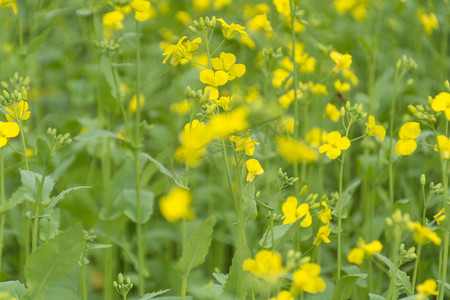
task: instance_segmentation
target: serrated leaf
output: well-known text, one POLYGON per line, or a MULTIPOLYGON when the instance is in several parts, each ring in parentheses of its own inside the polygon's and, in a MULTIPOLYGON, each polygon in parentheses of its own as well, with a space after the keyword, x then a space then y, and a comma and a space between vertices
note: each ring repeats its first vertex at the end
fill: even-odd
POLYGON ((184 274, 188 274, 194 268, 198 266, 203 263, 209 250, 212 238, 213 228, 216 222, 216 216, 211 216, 204 221, 203 221, 189 239, 183 250, 182 255, 179 262, 176 267, 179 270, 184 274))
POLYGON ((95 139, 102 137, 108 137, 117 139, 121 139, 117 134, 106 130, 94 130, 78 135, 73 139, 77 140, 82 141, 82 140, 95 139))
POLYGON ((81 226, 79 224, 71 227, 64 232, 59 234, 53 239, 46 242, 33 251, 25 264, 24 271, 28 288, 27 299, 38 299, 43 295, 50 285, 57 281, 70 272, 78 263, 84 247, 84 239, 81 226))
MULTIPOLYGON (((154 194, 152 192, 144 190, 140 190, 140 224, 144 224, 148 221, 153 213, 154 194)), ((129 218, 135 223, 137 223, 137 219, 136 196, 136 190, 127 189, 123 191, 123 194, 125 206, 124 214, 129 218)))
MULTIPOLYGON (((410 277, 405 272, 400 270, 401 269, 397 269, 397 273, 396 276, 398 280, 402 283, 405 289, 405 292, 409 295, 413 295, 411 281, 410 282, 410 277)), ((374 256, 384 262, 389 268, 393 273, 395 270, 394 265, 390 259, 380 254, 376 253, 374 256)))
POLYGON ((29 55, 37 51, 38 49, 45 40, 51 30, 51 27, 48 28, 44 30, 30 42, 27 52, 27 55, 29 55))
POLYGON ((255 181, 249 183, 246 188, 243 194, 243 212, 247 222, 248 221, 255 220, 257 216, 257 207, 256 202, 254 198, 255 192, 255 181))
POLYGON ((360 278, 364 278, 367 277, 367 274, 357 274, 353 275, 349 275, 341 277, 338 281, 337 284, 334 289, 333 296, 332 300, 345 300, 349 299, 356 285, 356 281, 360 278))
MULTIPOLYGON (((21 177, 21 181, 26 190, 26 194, 29 195, 29 200, 35 201, 38 190, 42 179, 42 175, 37 173, 26 170, 20 170, 21 177)), ((46 205, 49 201, 49 197, 54 185, 54 180, 49 176, 45 176, 44 184, 41 195, 41 204, 46 205)))
MULTIPOLYGON (((361 182, 361 179, 356 179, 356 180, 349 184, 342 194, 342 218, 347 218, 350 201, 351 198, 356 189, 358 188, 361 182)), ((338 216, 338 205, 335 205, 337 206, 333 209, 332 213, 334 216, 338 216)))
POLYGON ((92 188, 89 186, 79 186, 77 187, 69 188, 63 191, 56 196, 49 204, 44 210, 43 215, 50 214, 51 214, 51 212, 56 206, 61 199, 67 194, 75 190, 81 189, 85 189, 92 188))
POLYGON ((236 251, 232 260, 232 264, 230 268, 229 275, 227 281, 225 285, 225 291, 236 299, 246 299, 249 289, 252 285, 251 280, 250 273, 242 270, 244 260, 251 257, 251 253, 249 248, 245 245, 239 247, 236 251))
POLYGON ((111 93, 114 98, 118 99, 118 94, 116 88, 116 86, 114 82, 113 71, 111 63, 109 59, 106 55, 102 55, 100 65, 101 65, 101 69, 110 88, 111 93))
POLYGON ((13 297, 17 299, 21 299, 25 294, 26 293, 26 289, 25 285, 18 281, 8 281, 6 282, 1 282, 0 285, 0 292, 6 292, 10 295, 9 296, 13 297))
POLYGON ((138 300, 146 300, 154 298, 171 290, 169 289, 165 289, 167 290, 161 290, 159 291, 146 294, 138 300))
POLYGON ((182 188, 190 190, 189 189, 189 188, 185 186, 177 179, 175 174, 169 170, 162 164, 154 158, 151 156, 145 153, 141 153, 142 157, 146 158, 147 159, 151 162, 154 163, 158 170, 163 174, 167 176, 172 179, 175 184, 182 188))

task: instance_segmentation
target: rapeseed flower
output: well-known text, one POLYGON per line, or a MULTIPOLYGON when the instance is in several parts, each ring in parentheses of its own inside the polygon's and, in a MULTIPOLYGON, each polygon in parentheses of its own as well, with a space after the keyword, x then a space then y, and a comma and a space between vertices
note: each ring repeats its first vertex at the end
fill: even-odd
POLYGON ((176 187, 170 191, 168 195, 161 197, 159 202, 161 213, 166 220, 170 222, 175 222, 182 219, 192 219, 194 216, 194 212, 190 208, 192 201, 192 195, 188 190, 176 187))
POLYGON ((325 225, 322 225, 319 229, 315 239, 313 243, 314 246, 316 246, 322 242, 326 243, 330 243, 331 242, 329 238, 330 232, 331 234, 331 229, 328 224, 325 225))
POLYGON ((341 151, 343 150, 347 150, 350 146, 351 145, 350 140, 346 137, 341 137, 341 135, 338 131, 334 131, 327 134, 327 144, 325 144, 319 147, 319 152, 322 153, 326 152, 326 155, 331 159, 335 159, 341 155, 341 151))
POLYGON ((219 106, 222 107, 223 110, 227 112, 231 111, 232 107, 233 100, 234 96, 223 96, 218 99, 213 101, 219 106))
POLYGON ((244 75, 246 71, 246 69, 245 65, 241 64, 235 64, 236 60, 235 54, 222 52, 220 55, 220 58, 213 58, 211 59, 211 63, 214 69, 218 70, 222 70, 226 72, 229 76, 228 77, 229 82, 237 77, 239 77, 238 78, 244 75))
MULTIPOLYGON (((129 104, 129 108, 128 109, 131 114, 132 114, 136 113, 137 109, 137 98, 135 94, 129 104)), ((142 94, 140 94, 139 101, 140 109, 141 107, 141 110, 145 103, 145 96, 142 94)))
POLYGON ((273 297, 269 299, 271 300, 294 300, 294 296, 288 291, 282 291, 276 296, 278 297, 273 297))
POLYGON ((13 122, 0 122, 0 148, 6 145, 8 141, 8 138, 15 137, 19 134, 19 126, 17 123, 13 122))
POLYGON ((132 8, 135 9, 135 19, 138 21, 145 21, 151 18, 155 17, 156 14, 151 3, 147 0, 133 0, 131 3, 132 8))
POLYGON ((0 0, 0 8, 7 9, 12 8, 12 9, 15 15, 16 14, 18 13, 18 8, 16 2, 16 0, 0 0))
POLYGON ((327 132, 321 128, 313 127, 306 135, 306 142, 312 147, 317 147, 326 142, 327 142, 327 132))
POLYGON ((259 145, 259 143, 254 140, 250 137, 249 133, 247 133, 246 137, 232 136, 230 137, 231 141, 235 143, 237 152, 245 151, 246 156, 252 156, 254 153, 255 149, 255 145, 259 145))
POLYGON ((231 134, 235 134, 248 128, 248 123, 246 119, 248 114, 248 110, 244 107, 240 107, 229 113, 224 113, 216 115, 212 118, 207 126, 212 135, 216 137, 222 137, 227 136, 231 134))
POLYGON ((435 216, 434 214, 434 218, 439 225, 444 221, 446 216, 445 213, 445 208, 442 208, 435 216))
POLYGON ((249 31, 256 31, 263 30, 267 32, 271 32, 274 30, 273 29, 270 22, 267 17, 267 13, 262 13, 254 16, 246 24, 249 31))
POLYGON ((209 99, 213 100, 218 98, 219 94, 218 90, 218 86, 221 86, 227 83, 229 79, 229 74, 224 71, 220 70, 215 72, 209 69, 205 69, 201 71, 200 76, 200 81, 203 83, 208 85, 205 89, 205 93, 208 89, 210 92, 209 99))
POLYGON ((437 282, 433 279, 427 279, 421 284, 416 287, 416 289, 418 292, 415 299, 418 300, 422 300, 427 299, 428 296, 437 295, 438 295, 437 286, 437 282))
POLYGON ((6 111, 7 110, 8 114, 6 114, 6 118, 8 121, 27 120, 30 116, 30 112, 28 109, 28 104, 26 101, 22 100, 21 101, 9 107, 5 107, 6 111))
POLYGON ((370 242, 372 243, 366 244, 365 242, 361 237, 358 242, 358 247, 351 250, 348 255, 347 258, 349 262, 359 265, 361 265, 363 259, 366 259, 370 257, 374 254, 376 253, 380 253, 383 248, 383 245, 377 240, 370 242))
POLYGON ((285 218, 283 221, 283 224, 291 224, 302 218, 303 219, 300 224, 301 227, 308 227, 312 224, 312 219, 311 215, 309 211, 309 206, 306 202, 298 206, 298 201, 296 197, 290 195, 282 205, 282 211, 285 218))
POLYGON ((289 17, 291 13, 290 2, 289 0, 273 0, 273 4, 274 4, 277 11, 281 14, 287 17, 288 15, 289 17))
POLYGON ((322 201, 321 204, 323 207, 324 208, 320 211, 319 211, 317 215, 320 221, 325 224, 328 224, 329 222, 332 218, 331 209, 330 209, 325 201, 322 201))
POLYGON ((417 144, 415 140, 419 135, 421 131, 420 128, 420 124, 417 122, 407 122, 400 128, 399 135, 400 139, 397 143, 395 150, 398 155, 409 155, 413 153, 417 148, 417 144))
POLYGON ((427 14, 421 11, 419 11, 418 14, 419 21, 420 21, 427 35, 431 35, 433 32, 435 30, 439 28, 439 24, 436 15, 433 13, 431 13, 427 14))
POLYGON ((431 231, 428 227, 424 226, 423 226, 418 222, 410 222, 408 225, 410 229, 410 230, 414 231, 414 239, 416 243, 420 244, 424 244, 430 241, 434 243, 434 244, 438 246, 441 244, 441 240, 437 234, 433 231, 431 231))
POLYGON ((255 275, 269 282, 277 282, 278 278, 286 273, 286 269, 282 265, 282 258, 279 253, 266 250, 261 250, 256 254, 255 259, 248 259, 244 260, 243 265, 243 271, 249 271, 255 275))
MULTIPOLYGON (((292 89, 290 90, 281 96, 280 95, 279 102, 280 104, 285 110, 286 108, 287 110, 294 100, 294 90, 292 89)), ((301 91, 297 90, 297 99, 298 99, 302 98, 303 94, 302 95, 301 91)))
POLYGON ((440 136, 437 136, 437 145, 435 145, 434 149, 436 152, 440 152, 443 159, 449 160, 450 158, 450 140, 446 137, 442 135, 438 135, 440 136))
POLYGON ((285 117, 287 118, 283 118, 281 122, 281 131, 285 133, 288 133, 293 134, 294 130, 295 122, 293 117, 285 117))
POLYGON ((290 292, 295 295, 303 291, 313 294, 324 291, 326 287, 324 280, 319 276, 321 269, 319 265, 314 263, 305 263, 300 266, 300 269, 294 272, 293 277, 294 283, 290 292))
MULTIPOLYGON (((278 87, 280 87, 290 75, 291 73, 283 68, 278 68, 274 70, 272 74, 272 85, 277 88, 278 87)), ((290 85, 288 84, 287 84, 285 85, 290 85)))
POLYGON ((368 120, 369 121, 365 123, 366 127, 366 134, 369 136, 373 136, 377 135, 381 142, 382 140, 383 142, 386 132, 386 131, 384 127, 380 125, 376 125, 375 121, 375 117, 373 115, 369 115, 368 120))
POLYGON ((345 82, 342 83, 339 79, 334 82, 334 86, 337 92, 342 93, 346 92, 346 91, 350 90, 351 87, 349 83, 345 82))
POLYGON ((349 54, 342 54, 336 51, 332 51, 330 54, 330 58, 334 61, 336 65, 334 66, 333 71, 334 73, 338 73, 339 71, 349 69, 352 63, 352 56, 349 54))
POLYGON ((110 35, 110 30, 121 30, 124 28, 123 23, 124 14, 122 12, 118 11, 113 11, 107 13, 103 15, 103 25, 106 31, 106 36, 110 35))
POLYGON ((238 24, 232 23, 230 25, 225 22, 222 18, 218 18, 217 21, 218 21, 222 24, 223 30, 222 28, 223 35, 225 39, 230 39, 234 38, 237 34, 238 33, 240 33, 244 35, 248 35, 247 34, 243 29, 245 29, 246 28, 238 24))
POLYGON ((432 100, 431 107, 434 111, 441 112, 439 111, 444 111, 447 120, 450 120, 450 93, 443 92, 439 94, 432 100))
POLYGON ((255 159, 250 159, 246 161, 246 166, 248 173, 246 179, 247 182, 252 182, 257 175, 260 175, 264 173, 264 169, 261 166, 259 162, 255 159))
POLYGON ((308 147, 304 142, 297 141, 290 137, 276 137, 277 151, 286 162, 291 163, 300 162, 304 162, 308 163, 313 162, 317 160, 318 156, 317 152, 308 147))
POLYGON ((366 17, 367 13, 367 0, 336 0, 334 3, 334 7, 337 12, 341 14, 343 14, 348 11, 351 11, 353 18, 359 21, 363 21, 366 17))
POLYGON ((175 113, 179 115, 184 115, 188 113, 189 111, 189 104, 186 98, 182 102, 176 103, 171 104, 170 109, 170 111, 175 113))
POLYGON ((337 122, 339 119, 341 115, 340 111, 336 108, 336 106, 330 103, 327 103, 325 110, 325 115, 330 118, 333 122, 337 122))
POLYGON ((172 56, 176 59, 172 59, 171 64, 176 65, 179 63, 184 64, 188 62, 188 60, 192 59, 192 55, 199 49, 199 45, 202 41, 201 38, 197 38, 192 41, 186 40, 188 36, 184 36, 174 45, 170 45, 166 47, 162 55, 166 56, 163 61, 164 65, 168 59, 172 56))

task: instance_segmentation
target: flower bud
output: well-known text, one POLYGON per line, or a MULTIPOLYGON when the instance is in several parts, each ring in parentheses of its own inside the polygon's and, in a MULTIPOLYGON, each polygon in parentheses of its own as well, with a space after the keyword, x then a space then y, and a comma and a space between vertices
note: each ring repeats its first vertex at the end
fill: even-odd
POLYGON ((425 186, 426 182, 426 179, 425 174, 421 174, 420 181, 421 185, 425 186))

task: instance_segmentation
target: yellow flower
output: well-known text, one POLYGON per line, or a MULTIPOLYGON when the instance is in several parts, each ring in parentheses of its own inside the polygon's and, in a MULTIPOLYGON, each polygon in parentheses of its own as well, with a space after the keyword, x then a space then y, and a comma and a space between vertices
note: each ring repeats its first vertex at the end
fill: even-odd
POLYGON ((320 265, 313 263, 305 263, 300 266, 300 269, 294 272, 293 277, 294 283, 291 292, 293 294, 297 294, 303 291, 313 294, 324 291, 326 287, 326 285, 322 278, 319 276, 320 272, 320 265))
POLYGON ((322 84, 318 83, 312 86, 312 90, 311 91, 314 96, 327 95, 328 95, 328 92, 326 86, 322 84))
POLYGON ((344 69, 343 73, 344 77, 350 80, 351 81, 353 85, 357 85, 358 83, 358 79, 354 73, 349 69, 344 69))
POLYGON ((259 162, 255 159, 250 159, 246 162, 246 166, 248 173, 246 179, 247 182, 252 182, 257 175, 260 175, 264 173, 264 169, 261 166, 259 162))
POLYGON ((162 196, 159 202, 161 213, 166 220, 170 222, 175 222, 182 219, 190 219, 194 217, 194 212, 190 208, 192 201, 192 197, 191 193, 187 190, 177 187, 176 187, 171 190, 167 196, 162 196))
POLYGON ((334 82, 334 86, 337 92, 342 93, 346 92, 346 91, 350 90, 351 87, 349 83, 346 82, 342 83, 339 79, 334 82))
POLYGON ((437 138, 438 145, 435 145, 434 149, 437 153, 438 152, 440 151, 442 158, 445 159, 449 160, 450 158, 450 140, 446 137, 442 135, 438 135, 437 138), (439 148, 438 146, 439 144, 439 148))
POLYGON ((418 292, 417 296, 416 294, 416 299, 419 300, 423 300, 430 296, 434 295, 438 295, 437 286, 437 284, 435 280, 431 279, 427 279, 421 284, 416 287, 416 289, 418 292))
POLYGON ((152 5, 151 4, 148 0, 133 0, 131 4, 131 5, 135 10, 135 19, 138 21, 145 21, 151 18, 155 17, 155 12, 152 5))
POLYGON ((240 107, 229 113, 224 113, 216 115, 210 120, 208 127, 210 131, 214 136, 221 137, 230 135, 239 132, 248 128, 248 123, 246 119, 248 114, 248 110, 244 107, 240 107))
POLYGON ((328 103, 327 102, 325 113, 326 116, 330 118, 333 122, 337 122, 339 119, 341 115, 339 110, 337 109, 335 105, 328 103))
POLYGON ((439 225, 444 221, 446 216, 445 213, 445 208, 442 208, 435 216, 434 214, 434 218, 439 225))
POLYGON ((447 120, 450 120, 450 94, 445 92, 441 92, 443 93, 438 94, 433 100, 431 104, 432 109, 437 112, 444 111, 447 120))
POLYGON ((307 203, 303 203, 298 207, 298 201, 296 197, 290 195, 282 205, 282 211, 285 218, 282 224, 291 224, 302 218, 304 219, 300 222, 300 226, 304 227, 308 227, 312 224, 312 219, 311 215, 309 211, 309 206, 307 203))
POLYGON ((419 19, 422 24, 427 35, 431 35, 434 30, 439 28, 439 24, 435 14, 433 13, 431 13, 427 14, 421 11, 418 14, 419 19))
POLYGON ((367 12, 367 1, 365 0, 336 0, 334 3, 334 7, 337 12, 341 14, 342 14, 348 11, 351 11, 351 13, 355 20, 362 21, 365 19, 367 12))
MULTIPOLYGON (((289 77, 291 73, 283 68, 278 68, 273 71, 272 84, 276 88, 281 86, 285 80, 289 77)), ((287 83, 286 85, 288 85, 287 83)))
POLYGON ((285 16, 290 16, 291 13, 290 4, 289 0, 273 0, 273 2, 276 8, 279 13, 285 16))
POLYGON ((424 244, 430 241, 434 243, 434 244, 438 246, 441 244, 441 240, 437 234, 433 231, 432 231, 428 228, 429 227, 423 226, 418 222, 411 222, 409 223, 409 227, 413 232, 414 230, 414 239, 416 243, 420 244, 424 244))
POLYGON ((245 99, 246 102, 248 103, 252 103, 259 99, 261 99, 261 95, 258 86, 253 85, 255 86, 250 86, 248 89, 246 98, 245 99))
POLYGON ((294 300, 294 298, 292 294, 288 291, 282 291, 277 295, 279 296, 270 298, 270 300, 294 300))
MULTIPOLYGON (((136 113, 137 109, 137 101, 136 96, 135 94, 129 104, 129 108, 128 109, 131 114, 132 114, 136 113)), ((142 109, 145 103, 145 96, 142 94, 140 94, 139 101, 140 108, 142 109)))
POLYGON ((267 32, 269 32, 273 31, 270 21, 267 18, 267 13, 261 13, 263 14, 258 14, 253 17, 252 19, 247 22, 247 28, 251 31, 256 31, 263 30, 267 32))
POLYGON ((247 33, 242 29, 245 29, 246 28, 238 24, 232 23, 230 25, 225 22, 222 18, 218 18, 217 21, 218 21, 222 24, 223 30, 223 35, 225 39, 231 39, 237 35, 237 33, 242 33, 240 34, 246 35, 247 33))
POLYGON ((352 56, 349 54, 342 54, 336 51, 332 51, 330 54, 330 58, 334 61, 336 65, 334 66, 333 71, 334 73, 338 73, 340 70, 344 69, 349 69, 352 63, 352 56))
POLYGON ((181 146, 175 151, 175 158, 179 161, 185 161, 186 164, 190 166, 197 166, 206 152, 206 147, 214 137, 214 136, 210 129, 204 123, 197 120, 193 120, 192 122, 185 125, 184 130, 180 135, 179 140, 180 138, 181 146))
POLYGON ((175 65, 179 63, 183 64, 188 62, 188 59, 192 59, 192 55, 198 50, 199 45, 202 41, 201 38, 197 38, 192 41, 185 40, 188 36, 183 36, 175 45, 171 45, 167 46, 163 54, 162 55, 166 56, 163 61, 164 65, 171 55, 176 59, 170 62, 175 65))
POLYGON ((254 140, 251 139, 249 133, 247 133, 246 137, 232 136, 230 137, 231 141, 235 143, 236 145, 236 149, 234 149, 238 152, 245 151, 246 156, 252 156, 254 153, 255 149, 255 145, 259 145, 259 143, 254 140))
POLYGON ((330 209, 325 201, 322 201, 321 205, 324 207, 321 211, 318 212, 318 217, 321 222, 325 224, 329 223, 329 222, 332 218, 331 209, 330 209))
POLYGON ((0 0, 0 8, 7 9, 12 8, 15 15, 16 14, 18 13, 18 8, 16 4, 16 0, 0 0))
POLYGON ((377 135, 381 142, 382 140, 383 142, 386 132, 386 131, 383 126, 379 125, 375 125, 375 119, 373 115, 370 115, 368 118, 368 122, 365 123, 366 127, 366 134, 370 136, 374 136, 377 135))
POLYGON ((316 61, 317 60, 313 57, 308 57, 304 62, 300 64, 300 68, 299 69, 301 73, 313 73, 315 69, 316 61))
POLYGON ((313 243, 314 246, 316 246, 322 242, 322 241, 325 243, 329 243, 331 242, 329 238, 330 232, 331 234, 331 229, 328 224, 327 224, 320 227, 315 239, 313 243))
POLYGON ((256 254, 255 259, 248 259, 244 260, 243 265, 243 271, 249 271, 255 275, 267 281, 272 282, 276 282, 280 276, 286 273, 286 269, 282 265, 282 259, 279 253, 266 250, 261 250, 256 254))
POLYGON ((300 162, 304 162, 308 163, 313 162, 317 160, 318 156, 317 152, 309 148, 305 143, 297 141, 290 137, 277 137, 276 140, 277 147, 277 151, 286 162, 291 163, 300 162))
POLYGON ((188 113, 189 111, 189 104, 186 98, 183 101, 179 103, 175 103, 171 104, 170 108, 171 112, 174 112, 179 115, 183 115, 188 113))
POLYGON ((176 19, 181 23, 186 26, 191 25, 189 24, 193 21, 192 20, 189 14, 185 11, 177 11, 175 15, 175 19, 176 19))
POLYGON ((211 63, 214 69, 218 70, 222 70, 229 74, 228 80, 232 80, 238 77, 238 78, 244 75, 246 71, 246 69, 245 65, 241 64, 235 64, 236 60, 235 54, 222 52, 220 55, 220 58, 213 58, 211 59, 211 63))
POLYGON ((374 254, 376 253, 380 253, 383 248, 383 245, 377 240, 370 242, 372 243, 366 244, 365 242, 361 237, 358 242, 358 247, 351 250, 348 255, 347 258, 349 262, 359 265, 362 263, 363 259, 366 259, 370 257, 374 254))
POLYGON ((317 147, 326 142, 327 142, 327 133, 326 131, 316 127, 313 127, 306 135, 306 140, 309 144, 309 145, 313 147, 317 147))
POLYGON ((209 89, 210 92, 209 99, 213 100, 218 98, 219 94, 217 87, 225 84, 228 82, 229 76, 225 71, 220 70, 215 72, 209 69, 205 69, 201 71, 200 76, 200 81, 203 83, 208 85, 209 86, 205 88, 205 91, 209 89))
POLYGON ((8 112, 8 114, 6 114, 6 119, 9 121, 23 120, 27 120, 30 116, 30 112, 28 109, 28 104, 26 101, 22 100, 21 101, 15 104, 11 107, 5 107, 5 108, 8 112))
POLYGON ((210 0, 194 0, 193 3, 194 8, 198 11, 201 12, 202 12, 208 9, 210 5, 210 0))
POLYGON ((416 150, 417 146, 415 139, 421 132, 420 128, 420 124, 417 122, 407 122, 400 128, 399 135, 400 139, 397 143, 396 147, 396 151, 397 155, 410 155, 416 150))
POLYGON ((222 107, 223 110, 227 112, 231 111, 232 107, 233 100, 234 96, 228 97, 230 96, 223 96, 219 98, 221 99, 215 100, 214 99, 215 104, 216 104, 221 107, 222 107))
POLYGON ((0 122, 0 147, 2 147, 6 145, 8 141, 8 138, 15 137, 19 134, 19 127, 17 123, 13 122, 0 122))
POLYGON ((213 6, 213 7, 215 10, 219 10, 228 5, 232 3, 232 0, 215 0, 213 6))
POLYGON ((123 27, 123 23, 124 14, 119 11, 112 11, 114 12, 109 12, 103 15, 103 26, 108 29, 117 30, 121 30, 125 27, 123 27))
MULTIPOLYGON (((285 109, 288 109, 291 104, 294 100, 294 90, 292 89, 290 90, 281 96, 280 95, 279 101, 280 105, 285 109)), ((303 95, 300 90, 297 90, 297 99, 303 98, 302 97, 303 95)))
POLYGON ((350 140, 346 137, 341 137, 341 135, 338 131, 334 131, 327 134, 327 141, 328 143, 323 145, 319 147, 319 152, 322 153, 326 152, 326 155, 331 159, 335 159, 341 155, 341 151, 343 150, 347 150, 350 146, 350 140))
POLYGON ((295 126, 294 118, 290 117, 286 117, 288 118, 283 118, 283 120, 281 122, 281 131, 287 133, 293 134, 294 130, 294 124, 295 126))

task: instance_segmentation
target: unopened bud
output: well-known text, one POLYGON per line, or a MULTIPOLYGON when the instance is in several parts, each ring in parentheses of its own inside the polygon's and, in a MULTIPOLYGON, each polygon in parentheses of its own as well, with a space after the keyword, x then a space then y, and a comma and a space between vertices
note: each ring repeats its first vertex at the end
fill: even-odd
POLYGON ((345 115, 345 108, 343 107, 341 107, 340 112, 341 117, 344 117, 345 115))
POLYGON ((426 178, 425 174, 421 174, 420 181, 421 185, 425 186, 426 182, 426 178))
POLYGON ((408 110, 413 114, 417 112, 417 109, 412 105, 408 105, 408 110))

